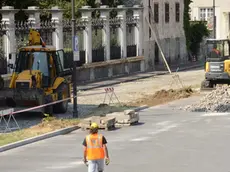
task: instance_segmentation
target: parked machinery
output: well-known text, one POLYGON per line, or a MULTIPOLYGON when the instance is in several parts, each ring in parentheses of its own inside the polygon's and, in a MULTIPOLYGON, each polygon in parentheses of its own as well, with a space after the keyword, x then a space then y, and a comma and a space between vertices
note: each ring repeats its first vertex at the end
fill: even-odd
POLYGON ((228 39, 209 39, 206 41, 205 48, 206 52, 205 75, 205 79, 201 84, 201 90, 212 89, 218 84, 230 84, 230 40, 228 39))
MULTIPOLYGON (((63 69, 60 58, 64 56, 64 50, 56 50, 56 48, 52 46, 46 46, 40 35, 36 30, 31 29, 29 35, 29 45, 24 47, 20 48, 16 60, 15 64, 11 64, 9 65, 14 71, 12 75, 10 83, 8 88, 1 88, 0 93, 0 107, 12 107, 16 109, 22 109, 41 105, 59 100, 62 100, 70 97, 71 85, 71 81, 66 80, 65 76, 70 75, 72 71, 71 70, 65 71, 63 69)), ((63 102, 50 106, 34 110, 37 111, 51 114, 52 112, 59 113, 66 113, 68 106, 68 101, 63 101, 63 102)))

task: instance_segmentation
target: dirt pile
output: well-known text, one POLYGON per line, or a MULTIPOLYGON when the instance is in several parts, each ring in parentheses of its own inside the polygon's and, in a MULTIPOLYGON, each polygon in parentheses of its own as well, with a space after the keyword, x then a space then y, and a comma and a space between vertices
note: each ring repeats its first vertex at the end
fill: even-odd
POLYGON ((186 87, 186 88, 174 90, 175 89, 163 90, 165 89, 157 91, 155 94, 151 95, 146 95, 141 99, 140 99, 135 102, 131 103, 131 105, 135 106, 139 106, 144 105, 153 106, 166 103, 169 102, 179 99, 190 97, 194 92, 190 87, 186 87))
POLYGON ((214 90, 203 97, 200 101, 196 103, 185 107, 184 110, 185 110, 193 112, 230 112, 230 87, 228 86, 220 86, 216 87, 216 90, 214 90))

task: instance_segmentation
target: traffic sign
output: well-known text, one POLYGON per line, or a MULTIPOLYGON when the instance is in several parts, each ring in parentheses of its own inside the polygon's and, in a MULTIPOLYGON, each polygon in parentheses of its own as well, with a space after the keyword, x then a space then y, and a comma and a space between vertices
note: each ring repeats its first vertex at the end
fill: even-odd
POLYGON ((79 41, 78 36, 75 36, 74 39, 74 61, 79 61, 80 60, 79 53, 79 41))

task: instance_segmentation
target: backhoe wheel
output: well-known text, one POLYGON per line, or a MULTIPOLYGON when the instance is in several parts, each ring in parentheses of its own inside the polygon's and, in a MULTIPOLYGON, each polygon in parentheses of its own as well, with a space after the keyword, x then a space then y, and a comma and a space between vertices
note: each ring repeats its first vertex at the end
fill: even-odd
POLYGON ((45 109, 44 113, 45 112, 46 115, 47 113, 49 116, 53 116, 53 106, 51 104, 50 106, 46 106, 45 109))
MULTIPOLYGON (((44 113, 50 115, 48 116, 53 116, 53 106, 51 105, 44 107, 44 113)), ((50 97, 52 96, 48 97, 45 103, 49 103, 52 102, 52 97, 50 97)))
MULTIPOLYGON (((56 89, 56 91, 58 94, 58 100, 62 100, 68 98, 69 96, 69 89, 67 84, 63 83, 56 89)), ((55 104, 53 107, 54 113, 66 113, 66 112, 68 108, 68 100, 64 101, 60 103, 55 104)))

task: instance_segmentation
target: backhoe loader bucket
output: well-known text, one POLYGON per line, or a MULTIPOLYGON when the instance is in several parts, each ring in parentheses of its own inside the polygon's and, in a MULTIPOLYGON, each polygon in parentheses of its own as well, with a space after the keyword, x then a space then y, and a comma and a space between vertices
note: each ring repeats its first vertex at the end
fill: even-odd
MULTIPOLYGON (((5 88, 1 90, 0 91, 0 107, 7 107, 14 108, 16 111, 41 105, 45 103, 44 94, 43 90, 37 89, 11 89, 5 88)), ((43 112, 43 108, 39 108, 41 109, 36 109, 32 111, 36 112, 43 112)))

